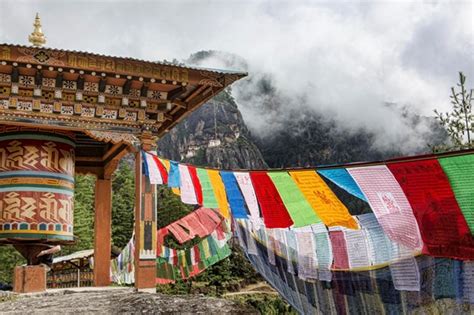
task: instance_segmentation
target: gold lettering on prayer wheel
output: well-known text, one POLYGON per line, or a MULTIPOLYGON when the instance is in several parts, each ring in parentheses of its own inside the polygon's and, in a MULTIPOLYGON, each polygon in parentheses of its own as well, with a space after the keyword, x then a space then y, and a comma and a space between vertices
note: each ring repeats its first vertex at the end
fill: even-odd
POLYGON ((73 240, 74 161, 75 155, 74 151, 75 145, 72 138, 58 134, 38 132, 16 132, 0 134, 0 242, 29 241, 46 241, 50 243, 61 243, 73 240))

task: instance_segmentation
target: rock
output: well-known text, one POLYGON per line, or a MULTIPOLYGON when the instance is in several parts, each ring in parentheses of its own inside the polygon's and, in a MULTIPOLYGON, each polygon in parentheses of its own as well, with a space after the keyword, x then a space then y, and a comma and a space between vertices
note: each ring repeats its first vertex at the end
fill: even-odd
POLYGON ((234 100, 229 92, 225 91, 192 113, 158 142, 158 151, 159 155, 172 160, 190 163, 199 166, 205 166, 228 169, 250 168, 259 169, 267 167, 260 151, 251 139, 251 135, 234 100))
POLYGON ((55 314, 149 314, 209 314, 213 313, 226 314, 259 314, 256 310, 233 301, 229 300, 191 295, 177 296, 139 292, 129 288, 122 288, 118 289, 103 289, 79 291, 61 290, 39 294, 27 295, 16 295, 16 300, 0 303, 1 314, 24 314, 29 313, 50 315, 55 314))

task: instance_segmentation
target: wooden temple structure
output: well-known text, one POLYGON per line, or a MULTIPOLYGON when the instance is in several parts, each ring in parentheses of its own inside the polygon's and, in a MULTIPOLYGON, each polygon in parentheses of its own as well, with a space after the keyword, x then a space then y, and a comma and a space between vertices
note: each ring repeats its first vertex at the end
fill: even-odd
POLYGON ((187 115, 238 79, 245 77, 246 73, 195 68, 160 62, 149 62, 130 58, 114 57, 82 52, 43 48, 45 41, 38 15, 34 23, 35 28, 29 39, 33 46, 0 44, 0 243, 11 244, 21 252, 32 266, 16 267, 15 275, 15 290, 21 292, 38 291, 45 287, 44 268, 36 262, 38 253, 52 245, 74 243, 73 217, 74 201, 74 174, 92 174, 96 176, 95 203, 94 286, 107 286, 110 282, 112 176, 121 158, 129 153, 135 154, 136 178, 135 232, 136 245, 135 287, 139 289, 154 289, 156 269, 156 201, 155 190, 142 173, 142 150, 152 150, 158 138, 164 135, 187 115))

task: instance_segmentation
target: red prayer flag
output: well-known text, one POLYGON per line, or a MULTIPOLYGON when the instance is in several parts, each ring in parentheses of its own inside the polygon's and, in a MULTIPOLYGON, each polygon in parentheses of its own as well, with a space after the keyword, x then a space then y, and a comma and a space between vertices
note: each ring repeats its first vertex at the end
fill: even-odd
POLYGON ((195 212, 194 212, 189 215, 183 218, 176 222, 188 230, 190 234, 194 235, 198 235, 200 237, 204 237, 208 235, 207 230, 200 222, 198 217, 195 212))
POLYGON ((173 265, 176 266, 178 265, 178 260, 177 251, 176 249, 172 249, 173 253, 173 265))
POLYGON ((286 228, 294 224, 277 190, 272 181, 266 172, 250 172, 250 176, 252 181, 256 196, 262 212, 264 223, 267 228, 286 228))
POLYGON ((174 223, 168 226, 167 225, 168 230, 172 233, 180 244, 182 244, 194 238, 194 235, 191 234, 187 231, 179 224, 177 222, 180 222, 178 221, 176 222, 174 223))
POLYGON ((466 260, 474 260, 474 241, 469 228, 457 202, 446 175, 436 159, 388 164, 388 167, 400 185, 410 203, 417 221, 424 244, 423 253, 433 256, 454 258, 466 260))
POLYGON ((198 246, 194 246, 194 254, 195 262, 197 263, 201 262, 201 260, 200 251, 198 246))
POLYGON ((330 238, 332 247, 333 255, 334 258, 333 265, 335 269, 349 269, 349 262, 346 243, 343 231, 339 230, 330 230, 329 233, 330 238))
POLYGON ((202 205, 203 203, 203 195, 201 186, 200 181, 197 174, 196 167, 192 166, 188 166, 188 168, 195 191, 197 201, 199 205, 202 205))
POLYGON ((157 156, 153 155, 152 156, 156 164, 157 165, 161 175, 162 176, 163 184, 167 184, 168 182, 168 173, 165 167, 161 162, 157 156))

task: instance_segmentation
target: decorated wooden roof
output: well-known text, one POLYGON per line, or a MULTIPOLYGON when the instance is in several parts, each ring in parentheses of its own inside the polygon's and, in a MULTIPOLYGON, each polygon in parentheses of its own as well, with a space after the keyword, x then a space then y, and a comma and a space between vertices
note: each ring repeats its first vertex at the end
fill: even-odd
POLYGON ((82 52, 36 47, 0 44, 0 124, 16 124, 39 127, 43 126, 80 131, 97 131, 141 135, 145 130, 158 137, 163 135, 188 114, 231 84, 247 75, 247 73, 189 67, 162 62, 151 62, 128 58, 108 56, 82 52))

